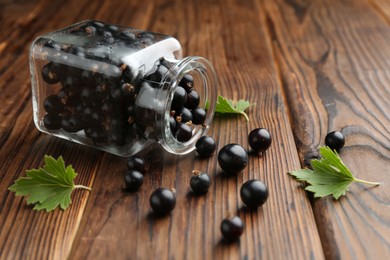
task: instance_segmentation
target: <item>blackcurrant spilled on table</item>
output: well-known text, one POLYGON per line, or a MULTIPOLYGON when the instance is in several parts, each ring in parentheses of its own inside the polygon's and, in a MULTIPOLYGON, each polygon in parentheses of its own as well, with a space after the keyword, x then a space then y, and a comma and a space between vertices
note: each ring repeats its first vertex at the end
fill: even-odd
POLYGON ((264 204, 266 201, 269 195, 267 186, 262 182, 258 180, 253 179, 246 182, 241 186, 240 193, 241 198, 245 205, 251 208, 256 208, 264 204))
POLYGON ((248 156, 246 152, 242 146, 237 144, 228 144, 221 148, 218 154, 218 162, 223 171, 228 174, 233 174, 241 172, 247 165, 248 163, 248 156))
POLYGON ((270 146, 272 142, 272 138, 268 130, 264 128, 257 128, 253 130, 249 134, 248 138, 248 142, 250 146, 256 153, 260 154, 267 150, 270 146))
POLYGON ((220 229, 224 239, 228 242, 233 242, 237 240, 242 234, 244 230, 244 225, 240 217, 236 216, 233 217, 224 219, 221 224, 220 229))
POLYGON ((325 138, 325 142, 326 146, 327 146, 333 150, 339 151, 344 145, 345 143, 345 139, 342 133, 338 131, 333 131, 329 133, 328 133, 325 138))
POLYGON ((125 171, 124 179, 124 183, 125 183, 124 187, 123 187, 125 191, 132 192, 137 190, 142 186, 143 182, 143 174, 140 172, 136 170, 130 170, 126 172, 125 171))
POLYGON ((150 198, 150 205, 154 213, 161 216, 166 215, 171 212, 174 208, 176 204, 176 199, 175 192, 170 189, 166 188, 157 188, 152 194, 150 198))
POLYGON ((132 156, 128 158, 127 162, 127 166, 128 170, 135 170, 141 172, 142 174, 146 173, 146 165, 144 159, 138 156, 132 156))
POLYGON ((209 157, 215 152, 216 146, 215 142, 213 138, 208 136, 202 136, 197 140, 196 145, 195 143, 197 153, 202 157, 209 157))
POLYGON ((193 175, 190 180, 190 186, 192 191, 196 194, 203 194, 207 193, 209 188, 211 184, 211 180, 209 175, 206 173, 195 170, 193 171, 193 175))

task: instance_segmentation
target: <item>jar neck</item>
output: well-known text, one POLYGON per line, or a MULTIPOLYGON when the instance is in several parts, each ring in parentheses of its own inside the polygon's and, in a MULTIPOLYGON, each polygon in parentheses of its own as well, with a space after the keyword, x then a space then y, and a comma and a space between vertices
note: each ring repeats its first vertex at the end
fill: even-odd
POLYGON ((155 121, 156 133, 159 143, 169 152, 175 154, 186 154, 194 150, 196 142, 199 138, 207 133, 213 118, 215 110, 215 106, 217 98, 217 79, 215 71, 209 61, 201 57, 195 56, 189 56, 179 60, 164 60, 169 63, 170 67, 161 80, 161 84, 156 105, 160 108, 155 115, 155 121), (170 128, 171 107, 174 94, 180 82, 186 74, 190 74, 194 79, 194 89, 199 94, 200 102, 198 107, 205 109, 207 103, 206 118, 202 125, 192 125, 193 132, 192 137, 188 142, 178 142, 170 128))

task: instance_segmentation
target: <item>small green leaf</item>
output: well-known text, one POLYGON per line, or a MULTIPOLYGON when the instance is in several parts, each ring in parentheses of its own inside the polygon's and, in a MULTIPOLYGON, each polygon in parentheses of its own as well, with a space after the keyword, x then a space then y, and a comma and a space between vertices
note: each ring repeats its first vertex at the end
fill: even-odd
MULTIPOLYGON (((221 114, 239 114, 243 115, 246 119, 248 122, 249 120, 248 115, 244 112, 251 106, 255 104, 253 103, 248 102, 250 101, 240 100, 235 103, 231 100, 225 98, 221 96, 218 96, 216 104, 215 112, 221 114)), ((210 108, 209 107, 209 103, 207 101, 206 105, 206 109, 210 108)))
POLYGON ((26 177, 21 177, 8 189, 16 193, 16 196, 28 196, 27 204, 35 204, 34 210, 45 210, 48 212, 53 210, 59 206, 65 210, 70 205, 71 201, 70 195, 74 189, 81 188, 90 190, 91 188, 80 185, 74 185, 73 179, 78 175, 70 165, 65 168, 64 159, 60 156, 57 160, 50 156, 45 156, 45 164, 43 168, 28 170, 26 172, 26 177))
POLYGON ((353 182, 359 182, 374 185, 380 185, 376 182, 368 182, 355 178, 347 167, 342 161, 337 152, 332 150, 328 147, 321 147, 319 150, 322 158, 318 160, 312 160, 311 163, 313 170, 307 169, 303 169, 290 172, 289 173, 297 178, 298 181, 303 181, 309 184, 305 189, 306 190, 314 193, 314 198, 332 195, 337 200, 340 196, 344 196, 348 190, 348 186, 353 182))

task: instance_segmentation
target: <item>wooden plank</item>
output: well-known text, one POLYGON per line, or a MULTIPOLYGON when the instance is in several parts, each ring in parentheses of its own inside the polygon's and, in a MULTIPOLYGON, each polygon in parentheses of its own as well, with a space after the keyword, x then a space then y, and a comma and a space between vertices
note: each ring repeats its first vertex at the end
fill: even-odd
MULTIPOLYGON (((194 153, 184 156, 172 156, 159 149, 145 156, 149 164, 149 171, 145 176, 144 184, 139 192, 128 194, 121 192, 123 173, 126 169, 124 160, 108 155, 104 156, 85 214, 70 255, 70 259, 102 258, 125 259, 133 258, 146 259, 155 258, 168 259, 235 259, 239 258, 258 259, 323 259, 323 252, 308 199, 295 181, 287 175, 287 171, 300 167, 283 99, 283 95, 272 55, 270 43, 265 25, 265 17, 261 7, 253 1, 240 2, 230 1, 168 1, 162 0, 155 3, 147 29, 173 35, 179 38, 187 55, 198 55, 206 57, 215 65, 220 79, 220 94, 233 98, 246 98, 257 105, 251 111, 249 124, 240 117, 215 117, 210 134, 219 142, 219 148, 228 143, 237 142, 247 148, 247 134, 253 128, 262 126, 269 128, 274 137, 274 142, 270 150, 261 159, 251 155, 248 166, 243 173, 231 178, 223 177, 217 165, 216 155, 207 160, 200 160, 194 153), (239 188, 244 181, 251 178, 259 178, 269 185, 271 195, 265 206, 255 211, 243 209, 239 196, 239 188), (159 186, 176 188, 177 206, 170 216, 157 219, 150 214, 149 197, 152 191, 159 186), (229 214, 239 214, 246 223, 245 232, 239 243, 227 244, 222 243, 219 229, 221 220, 229 214), (213 185, 206 196, 194 197, 189 194, 189 180, 193 169, 207 171, 212 177, 213 185)), ((130 15, 114 21, 126 25, 130 15)))
MULTIPOLYGON (((66 142, 47 135, 39 134, 32 121, 32 112, 29 69, 28 71, 28 49, 33 39, 45 32, 51 31, 94 16, 105 18, 101 13, 98 5, 91 5, 89 1, 80 1, 35 1, 9 3, 2 9, 1 24, 2 36, 8 35, 2 39, 0 46, 0 89, 1 93, 0 120, 0 175, 0 241, 0 259, 59 259, 64 258, 68 255, 82 216, 89 193, 76 191, 73 196, 73 204, 66 212, 58 210, 48 214, 43 212, 32 211, 32 207, 26 205, 26 201, 9 192, 7 188, 20 176, 24 176, 26 169, 42 167, 44 154, 50 154, 54 156, 62 155, 67 163, 71 163, 77 170, 79 174, 76 180, 79 184, 92 185, 95 176, 99 171, 100 161, 104 154, 95 150, 66 142), (11 10, 17 10, 12 16, 11 10)), ((142 22, 140 16, 132 16, 142 22)), ((116 14, 125 15, 121 11, 116 14)))
POLYGON ((377 12, 378 15, 381 16, 389 23, 390 23, 390 2, 386 0, 367 0, 377 12))
POLYGON ((374 188, 358 184, 353 184, 347 196, 335 201, 331 198, 318 199, 314 201, 314 209, 326 257, 330 259, 390 259, 390 190, 388 186, 390 179, 389 171, 390 161, 390 87, 390 72, 389 68, 390 50, 390 26, 367 1, 264 1, 269 27, 273 35, 273 47, 279 65, 287 99, 290 108, 294 134, 302 163, 307 165, 311 159, 318 156, 317 149, 319 145, 324 145, 324 136, 332 130, 341 130, 346 137, 346 145, 342 150, 340 155, 357 178, 381 182, 381 186, 374 188))

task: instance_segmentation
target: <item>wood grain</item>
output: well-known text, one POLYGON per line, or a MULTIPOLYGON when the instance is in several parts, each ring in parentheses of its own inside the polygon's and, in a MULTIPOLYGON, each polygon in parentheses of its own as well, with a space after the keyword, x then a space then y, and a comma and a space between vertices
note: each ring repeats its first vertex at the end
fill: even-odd
MULTIPOLYGON (((78 184, 91 185, 99 165, 99 159, 103 154, 96 151, 39 134, 32 121, 31 95, 28 65, 28 48, 33 39, 40 34, 71 23, 84 18, 76 15, 71 17, 66 15, 69 11, 61 1, 29 1, 23 2, 10 3, 1 9, 2 25, 2 36, 9 36, 1 41, 0 83, 0 90, 2 94, 0 112, 0 144, 2 148, 0 152, 0 227, 0 259, 22 259, 29 258, 33 259, 46 258, 55 259, 64 258, 68 255, 84 210, 89 193, 76 191, 73 197, 73 206, 65 212, 59 210, 48 214, 41 212, 33 211, 31 206, 27 206, 24 199, 15 196, 6 189, 20 176, 25 175, 25 169, 42 167, 44 154, 50 154, 54 156, 62 155, 66 161, 71 163, 80 173, 77 178, 78 184), (11 10, 17 10, 17 16, 9 16, 11 10), (57 16, 64 19, 58 20, 52 18, 57 16)), ((79 1, 67 4, 67 8, 77 8, 87 5, 87 1, 79 1)), ((82 14, 88 17, 95 10, 91 8, 82 14)))
POLYGON ((390 74, 388 63, 390 56, 390 26, 369 3, 361 1, 279 1, 275 4, 266 2, 267 15, 273 35, 273 44, 290 108, 294 134, 302 163, 307 164, 310 159, 317 156, 317 146, 323 145, 325 134, 333 130, 341 130, 346 137, 346 146, 341 152, 342 158, 358 178, 382 182, 381 186, 374 188, 361 185, 352 185, 350 194, 336 203, 332 198, 315 200, 313 206, 327 259, 377 259, 390 258, 390 199, 389 195, 390 167, 390 88, 390 74))
POLYGON ((300 168, 274 63, 262 12, 259 5, 252 0, 243 5, 230 1, 198 2, 156 1, 147 30, 160 31, 177 36, 182 43, 186 54, 208 57, 215 66, 220 79, 220 94, 236 99, 245 97, 256 104, 256 108, 251 111, 249 124, 242 117, 216 117, 210 134, 216 138, 220 149, 224 144, 235 142, 248 147, 246 139, 250 129, 261 126, 268 127, 274 136, 274 144, 262 159, 251 155, 248 167, 242 174, 229 178, 222 175, 216 161, 216 155, 208 160, 201 160, 193 153, 186 156, 172 156, 160 151, 146 155, 151 166, 141 190, 134 194, 124 194, 120 189, 125 164, 111 157, 101 163, 112 170, 104 175, 98 175, 96 182, 102 185, 92 195, 70 257, 78 259, 91 258, 108 258, 125 259, 134 258, 191 259, 254 258, 295 259, 323 258, 322 249, 309 202, 302 190, 296 188, 298 184, 286 174, 289 169, 300 168), (270 197, 266 205, 257 211, 250 211, 244 208, 238 195, 241 184, 249 178, 260 178, 270 186, 270 197), (169 217, 159 219, 150 214, 149 197, 152 191, 159 186, 175 188, 178 202, 175 209, 169 217), (229 215, 240 214, 246 225, 246 230, 240 242, 227 245, 221 242, 220 222, 229 215), (206 196, 196 197, 189 193, 189 181, 193 168, 208 172, 212 176, 213 186, 206 196), (253 37, 248 37, 253 32, 257 34, 253 37))
POLYGON ((389 191, 390 141, 390 70, 390 17, 388 0, 311 1, 307 0, 245 1, 228 0, 198 1, 163 0, 124 1, 48 0, 0 1, 0 199, 0 259, 266 259, 390 259, 390 195, 389 191), (126 159, 98 151, 39 133, 33 124, 28 59, 28 47, 35 37, 85 19, 95 19, 115 24, 169 34, 178 38, 186 55, 204 56, 214 64, 219 77, 219 94, 234 99, 245 98, 257 105, 249 110, 250 123, 238 116, 215 116, 210 133, 216 140, 219 148, 228 143, 239 143, 249 150, 246 138, 250 130, 257 127, 267 127, 273 136, 272 147, 261 157, 250 155, 248 167, 238 176, 225 177, 217 164, 217 154, 207 160, 197 157, 195 152, 184 156, 172 156, 157 145, 142 153, 149 166, 143 185, 137 193, 122 192, 123 174, 126 169, 126 159), (338 202, 328 199, 314 200, 304 192, 302 184, 295 181, 286 171, 299 168, 318 156, 317 150, 327 132, 338 129, 346 135, 347 142, 340 155, 358 178, 381 182, 381 186, 374 188, 354 183, 349 194, 338 202), (44 154, 62 157, 79 172, 76 182, 94 188, 91 192, 78 190, 72 195, 73 203, 66 211, 57 210, 50 213, 33 211, 24 198, 16 197, 6 189, 28 169, 42 166, 44 154), (238 194, 241 184, 252 177, 262 180, 269 186, 270 197, 264 206, 253 212, 244 207, 238 194), (159 186, 176 188, 177 204, 171 215, 160 219, 150 213, 149 196, 159 186), (222 242, 219 226, 224 217, 237 214, 245 221, 245 231, 239 242, 228 244, 222 242), (188 187, 192 169, 206 171, 212 176, 212 185, 206 196, 193 196, 188 187))

